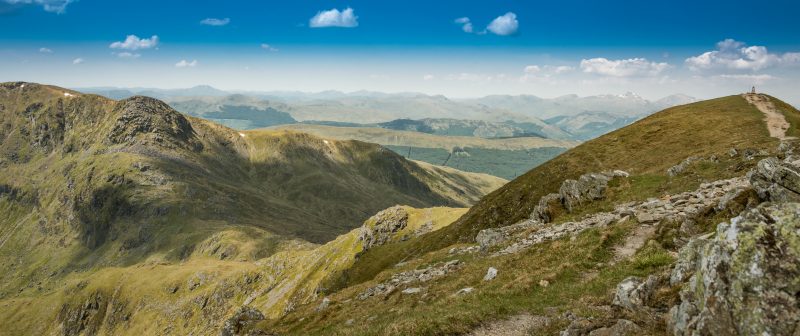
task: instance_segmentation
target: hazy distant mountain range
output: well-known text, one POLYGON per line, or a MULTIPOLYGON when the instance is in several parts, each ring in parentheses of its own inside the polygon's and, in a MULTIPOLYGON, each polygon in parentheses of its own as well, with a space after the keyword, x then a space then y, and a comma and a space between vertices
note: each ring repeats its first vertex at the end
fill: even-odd
POLYGON ((382 125, 389 128, 406 130, 425 129, 432 123, 436 124, 434 133, 455 131, 460 135, 471 130, 479 137, 538 136, 559 139, 584 140, 593 138, 623 126, 659 110, 696 101, 693 97, 681 94, 671 95, 652 102, 633 93, 581 97, 576 95, 567 95, 555 98, 542 98, 531 95, 495 95, 471 99, 451 99, 444 96, 418 93, 385 93, 366 91, 347 93, 336 91, 327 91, 315 93, 293 92, 228 92, 208 86, 197 86, 189 89, 115 88, 89 88, 80 90, 98 94, 114 99, 122 99, 135 95, 145 95, 165 100, 178 110, 193 115, 213 120, 235 128, 248 129, 303 122, 334 124, 341 126, 382 125), (463 129, 465 123, 470 125, 463 129))

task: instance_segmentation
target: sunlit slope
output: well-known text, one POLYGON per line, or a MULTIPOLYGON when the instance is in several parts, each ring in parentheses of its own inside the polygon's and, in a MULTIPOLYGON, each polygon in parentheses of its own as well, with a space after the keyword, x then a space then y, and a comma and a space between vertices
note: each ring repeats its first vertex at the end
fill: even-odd
POLYGON ((368 234, 378 234, 380 225, 397 226, 397 230, 381 236, 384 244, 391 244, 425 233, 441 229, 463 214, 467 209, 441 207, 418 209, 405 206, 396 206, 379 213, 366 221, 361 226, 322 245, 287 240, 282 251, 254 261, 232 260, 222 254, 232 246, 243 247, 246 238, 234 231, 226 231, 201 243, 201 249, 178 264, 154 260, 132 265, 105 267, 61 275, 57 283, 39 284, 16 295, 0 298, 0 335, 22 335, 63 334, 67 335, 104 334, 124 335, 181 334, 218 335, 228 317, 243 305, 256 307, 269 318, 279 317, 298 306, 319 300, 320 291, 346 269, 367 249, 363 237, 368 234))
MULTIPOLYGON (((769 136, 763 113, 750 104, 739 94, 666 109, 623 128, 580 145, 517 178, 485 197, 455 223, 445 229, 414 240, 378 249, 366 254, 349 272, 349 285, 370 279, 383 269, 399 261, 456 243, 472 241, 480 229, 510 225, 529 217, 542 196, 557 192, 564 179, 574 179, 586 173, 620 169, 632 173, 633 185, 618 201, 629 199, 643 199, 694 189, 702 182, 742 175, 755 164, 761 150, 777 148, 779 140, 769 136), (670 177, 666 171, 690 157, 704 158, 706 163, 696 161, 698 172, 670 177), (717 164, 707 164, 710 159, 717 159, 717 164)), ((800 126, 800 112, 777 99, 770 97, 792 126, 786 134, 795 134, 800 126)))
POLYGON ((243 133, 203 120, 184 116, 158 100, 140 96, 118 101, 50 86, 27 83, 5 83, 0 85, 0 180, 0 262, 7 271, 0 275, 0 297, 28 289, 58 285, 63 274, 112 266, 126 266, 148 261, 172 263, 203 255, 236 260, 255 260, 284 249, 287 242, 326 242, 358 226, 380 210, 398 204, 420 207, 445 205, 465 206, 505 182, 501 179, 422 167, 376 145, 353 141, 328 141, 307 134, 288 132, 261 132, 243 133))
MULTIPOLYGON (((508 225, 528 216, 541 196, 558 191, 561 181, 575 178, 585 173, 619 169, 635 175, 649 175, 666 177, 668 169, 692 156, 701 157, 717 156, 724 164, 717 177, 722 178, 739 174, 747 168, 737 160, 731 160, 729 153, 733 149, 737 151, 771 149, 777 146, 778 140, 770 137, 764 122, 764 114, 751 105, 740 94, 676 107, 662 111, 626 127, 580 145, 516 179, 481 200, 452 228, 457 231, 475 232, 481 228, 508 225)), ((800 124, 800 112, 788 105, 782 105, 782 111, 796 130, 800 124)), ((653 190, 668 187, 666 183, 653 190)))

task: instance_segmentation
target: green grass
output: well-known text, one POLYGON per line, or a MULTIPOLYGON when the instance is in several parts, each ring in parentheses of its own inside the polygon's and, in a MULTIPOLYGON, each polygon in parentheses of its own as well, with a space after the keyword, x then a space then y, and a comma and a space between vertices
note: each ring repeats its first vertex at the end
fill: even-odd
POLYGON ((527 218, 542 196, 557 191, 564 179, 576 178, 585 173, 617 169, 624 170, 632 174, 631 185, 611 195, 607 201, 593 204, 587 209, 560 220, 564 220, 597 210, 608 209, 616 202, 653 197, 695 189, 702 182, 744 175, 759 160, 746 160, 740 156, 730 158, 727 153, 732 148, 774 151, 779 141, 770 137, 763 121, 764 115, 740 96, 736 95, 675 107, 652 115, 631 125, 578 146, 532 170, 485 197, 453 225, 421 238, 372 250, 362 257, 347 274, 346 287, 371 279, 380 271, 402 260, 408 260, 459 242, 471 242, 480 229, 510 225, 527 218), (691 172, 670 178, 665 171, 690 156, 708 157, 715 154, 721 161, 716 164, 700 162, 692 165, 691 172))
POLYGON ((389 295, 386 299, 372 298, 362 301, 352 298, 367 287, 388 278, 391 273, 453 258, 446 255, 446 251, 434 252, 401 268, 381 273, 375 280, 339 292, 329 297, 333 302, 331 308, 323 312, 314 312, 314 304, 302 307, 282 319, 263 323, 261 328, 292 334, 323 335, 378 335, 387 334, 443 335, 469 332, 484 321, 503 318, 520 313, 540 315, 555 314, 568 310, 580 312, 591 305, 610 304, 610 290, 625 277, 633 275, 642 276, 663 270, 671 264, 673 258, 656 244, 651 244, 630 260, 607 266, 613 257, 613 247, 621 243, 634 224, 629 223, 601 230, 595 229, 584 232, 573 241, 563 239, 539 245, 523 253, 494 258, 480 258, 472 256, 457 256, 468 264, 458 272, 436 281, 423 284, 426 288, 426 296, 404 295, 398 292, 389 295), (489 282, 481 281, 489 266, 499 269, 498 278, 489 282), (455 292, 464 287, 475 287, 475 292, 455 297, 455 292), (549 287, 538 286, 540 279, 549 281, 549 287), (355 320, 351 326, 344 323, 351 319, 355 320))
MULTIPOLYGON (((388 207, 400 204, 419 207, 469 204, 506 181, 487 176, 440 169, 412 162, 379 146, 356 141, 330 141, 298 132, 258 131, 239 132, 204 120, 182 116, 154 101, 142 101, 144 107, 122 120, 123 105, 105 98, 37 84, 0 83, 0 203, 0 267, 0 306, 0 320, 3 326, 29 313, 32 322, 19 328, 36 334, 33 324, 43 324, 43 328, 57 328, 52 310, 85 300, 90 291, 68 293, 70 283, 86 280, 111 296, 118 281, 105 282, 100 273, 122 279, 136 275, 139 267, 174 265, 161 271, 190 274, 201 269, 193 261, 210 259, 224 273, 252 268, 254 260, 263 260, 286 249, 306 253, 314 246, 308 242, 327 242, 361 225, 365 219, 388 207), (49 307, 38 312, 17 305, 27 302, 49 307)), ((136 298, 137 286, 127 287, 129 298, 136 298)), ((324 274, 324 259, 316 267, 324 274)))

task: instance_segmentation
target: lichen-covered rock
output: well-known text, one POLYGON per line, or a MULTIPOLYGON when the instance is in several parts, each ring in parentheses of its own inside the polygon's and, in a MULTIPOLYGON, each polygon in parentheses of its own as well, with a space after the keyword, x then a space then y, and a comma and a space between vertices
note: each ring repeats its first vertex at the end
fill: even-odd
POLYGON ((785 202, 789 201, 796 202, 800 202, 800 167, 794 165, 789 163, 782 162, 776 158, 772 157, 761 160, 758 164, 755 169, 748 174, 749 180, 761 199, 776 202, 785 202))
POLYGON ((739 212, 744 209, 738 209, 742 205, 746 205, 747 201, 748 193, 752 194, 752 187, 741 186, 736 188, 729 190, 719 201, 716 207, 716 211, 722 211, 727 210, 739 212))
POLYGON ((561 207, 561 195, 557 193, 552 193, 544 196, 540 198, 539 202, 535 208, 529 218, 540 220, 544 222, 548 222, 552 221, 555 216, 554 207, 561 207))
POLYGON ((326 297, 327 298, 323 298, 322 302, 320 304, 316 309, 316 311, 322 311, 328 308, 330 304, 331 300, 330 299, 326 297))
POLYGON ((485 229, 480 231, 476 237, 476 241, 480 246, 481 250, 484 251, 491 247, 500 244, 508 238, 499 230, 489 229, 485 229))
POLYGON ((227 336, 240 335, 248 326, 265 319, 264 315, 257 309, 248 306, 244 306, 239 308, 233 316, 227 320, 226 320, 220 333, 221 336, 227 336))
POLYGON ((778 153, 783 153, 784 155, 788 155, 792 154, 794 149, 792 143, 786 141, 782 141, 777 148, 778 153))
POLYGON ((631 321, 623 319, 619 319, 615 324, 609 327, 600 328, 589 332, 588 336, 632 336, 641 334, 641 328, 631 321))
POLYGON ((457 270, 463 266, 463 262, 456 260, 440 263, 421 269, 416 269, 395 274, 388 280, 368 289, 357 296, 358 299, 365 300, 374 296, 385 296, 390 294, 400 287, 407 286, 415 283, 426 282, 437 279, 457 270))
POLYGON ((587 202, 602 199, 605 195, 609 182, 616 177, 626 178, 630 176, 627 172, 618 170, 599 173, 590 173, 582 175, 576 180, 569 179, 562 182, 558 193, 549 194, 542 197, 539 202, 530 215, 531 219, 538 220, 546 223, 551 221, 557 211, 555 208, 559 207, 563 207, 566 211, 571 212, 578 206, 587 202))
MULTIPOLYGON (((495 245, 506 246, 492 255, 502 255, 520 252, 534 245, 568 236, 573 236, 590 228, 603 227, 616 223, 623 222, 635 216, 641 225, 653 225, 664 220, 681 223, 681 229, 687 236, 696 234, 691 227, 695 221, 711 211, 719 204, 719 200, 728 194, 731 190, 743 188, 750 191, 749 182, 743 178, 734 178, 701 184, 697 190, 682 193, 659 199, 654 198, 643 202, 632 202, 618 205, 612 212, 599 212, 583 217, 580 221, 562 223, 554 225, 546 225, 537 219, 531 219, 506 227, 487 229, 496 232, 500 232, 504 235, 501 243, 495 245)), ((742 193, 739 197, 728 201, 726 208, 730 211, 750 205, 751 198, 756 198, 752 191, 742 193)))
POLYGON ((606 174, 584 174, 577 180, 565 180, 562 184, 559 192, 563 204, 566 210, 571 212, 574 208, 586 202, 595 200, 602 199, 607 188, 608 183, 613 176, 606 174))
POLYGON ((497 275, 498 274, 498 270, 497 269, 493 267, 489 267, 486 274, 483 279, 485 281, 490 281, 494 279, 497 275))
POLYGON ((708 236, 703 236, 690 240, 680 251, 678 257, 670 277, 670 285, 677 285, 687 280, 699 266, 700 257, 700 253, 708 242, 708 236))
POLYGON ((383 245, 391 241, 396 233, 403 229, 407 226, 409 218, 408 212, 402 206, 394 206, 378 213, 367 220, 360 230, 359 235, 359 240, 363 241, 363 251, 366 251, 373 247, 383 245))
POLYGON ((703 159, 701 158, 693 156, 686 158, 685 160, 678 164, 669 168, 667 171, 668 176, 673 177, 678 175, 682 173, 688 166, 697 161, 699 161, 703 159))
POLYGON ((689 273, 693 274, 685 284, 680 294, 682 302, 670 310, 668 325, 673 335, 792 335, 796 333, 800 317, 800 303, 797 296, 800 291, 800 203, 782 203, 778 204, 764 204, 718 226, 716 234, 705 242, 687 245, 678 263, 682 270, 673 272, 672 282, 683 278, 689 273))
POLYGON ((508 240, 513 236, 521 232, 528 230, 542 227, 542 223, 535 220, 527 220, 522 222, 504 227, 484 229, 479 232, 475 239, 479 245, 481 251, 486 252, 491 247, 499 245, 508 240))
POLYGON ((654 293, 655 289, 659 287, 661 281, 658 276, 651 275, 645 280, 638 277, 628 277, 618 284, 614 298, 613 305, 620 307, 633 312, 637 312, 643 309, 654 293))

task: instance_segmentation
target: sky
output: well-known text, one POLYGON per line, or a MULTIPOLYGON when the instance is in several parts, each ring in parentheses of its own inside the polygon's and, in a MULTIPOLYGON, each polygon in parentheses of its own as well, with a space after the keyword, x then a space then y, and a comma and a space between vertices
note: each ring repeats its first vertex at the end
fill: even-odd
POLYGON ((177 88, 208 85, 227 90, 268 91, 349 91, 420 92, 458 98, 500 94, 530 94, 548 98, 568 94, 588 95, 633 92, 653 100, 677 92, 704 99, 748 90, 752 86, 800 106, 800 25, 795 24, 800 1, 694 1, 488 0, 476 1, 424 0, 277 1, 91 0, 0 0, 0 81, 32 81, 70 87, 138 87, 177 88))

